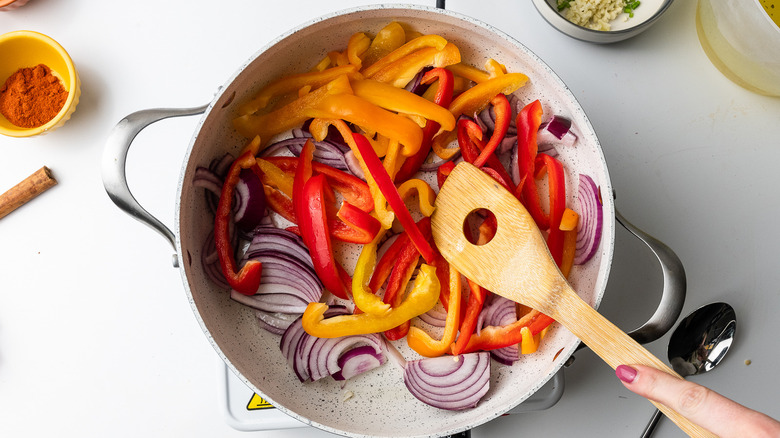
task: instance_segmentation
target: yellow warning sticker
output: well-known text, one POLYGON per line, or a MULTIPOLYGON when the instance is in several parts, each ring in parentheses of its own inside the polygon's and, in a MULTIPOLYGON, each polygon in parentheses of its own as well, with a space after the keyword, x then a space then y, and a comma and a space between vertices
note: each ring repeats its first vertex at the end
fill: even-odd
POLYGON ((253 394, 253 395, 249 402, 247 406, 247 410, 273 409, 275 407, 257 394, 253 394))

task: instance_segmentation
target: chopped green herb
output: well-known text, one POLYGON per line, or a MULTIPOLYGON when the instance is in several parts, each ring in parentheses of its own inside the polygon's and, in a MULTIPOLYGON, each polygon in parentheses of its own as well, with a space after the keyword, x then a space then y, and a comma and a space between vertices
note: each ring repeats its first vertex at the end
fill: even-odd
POLYGON ((635 1, 631 1, 627 2, 624 8, 624 12, 629 14, 630 18, 634 17, 634 10, 639 7, 641 2, 637 0, 635 1))
POLYGON ((557 8, 559 12, 564 10, 565 9, 570 7, 570 4, 571 0, 558 0, 557 3, 557 8))

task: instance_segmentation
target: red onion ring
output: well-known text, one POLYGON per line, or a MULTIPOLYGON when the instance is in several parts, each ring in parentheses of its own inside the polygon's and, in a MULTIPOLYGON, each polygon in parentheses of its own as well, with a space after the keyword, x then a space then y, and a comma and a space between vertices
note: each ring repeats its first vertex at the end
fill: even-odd
POLYGON ((580 265, 583 264, 592 258, 598 249, 601 237, 603 225, 603 215, 602 206, 599 189, 591 177, 586 175, 580 174, 577 198, 579 206, 580 219, 577 228, 577 237, 574 264, 580 265))

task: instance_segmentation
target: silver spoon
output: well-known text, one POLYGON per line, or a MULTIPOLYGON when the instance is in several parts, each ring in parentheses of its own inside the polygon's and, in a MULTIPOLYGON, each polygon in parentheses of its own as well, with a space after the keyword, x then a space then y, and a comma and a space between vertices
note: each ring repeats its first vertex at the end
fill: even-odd
MULTIPOLYGON (((698 309, 682 320, 672 334, 669 342, 668 357, 672 368, 683 377, 705 373, 711 370, 720 363, 730 347, 736 331, 736 316, 733 308, 729 304, 719 302, 706 305, 698 309)), ((642 435, 643 438, 649 438, 652 434, 662 415, 657 409, 642 435)))

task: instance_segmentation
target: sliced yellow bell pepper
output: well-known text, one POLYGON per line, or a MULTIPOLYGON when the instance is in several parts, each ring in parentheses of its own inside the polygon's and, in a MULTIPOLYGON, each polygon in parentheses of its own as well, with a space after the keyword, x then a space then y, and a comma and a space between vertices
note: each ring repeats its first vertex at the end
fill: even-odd
POLYGON ((318 88, 343 75, 347 75, 351 79, 361 77, 358 73, 359 66, 351 65, 344 65, 344 66, 329 68, 324 70, 305 73, 288 75, 276 80, 264 87, 250 100, 239 107, 239 115, 252 114, 267 107, 270 101, 275 97, 296 92, 307 85, 313 89, 318 88))
POLYGON ((376 105, 394 112, 417 115, 436 122, 446 130, 452 130, 455 126, 455 119, 449 110, 404 89, 374 80, 365 79, 352 81, 351 86, 355 95, 363 98, 376 105))
POLYGON ((352 335, 378 333, 391 329, 403 323, 432 309, 438 300, 439 296, 440 284, 435 272, 435 268, 426 264, 422 264, 410 292, 400 305, 391 309, 380 315, 365 313, 346 315, 341 315, 325 319, 323 315, 328 308, 327 304, 315 302, 309 304, 302 316, 302 324, 305 331, 312 336, 323 338, 333 338, 352 335))
POLYGON ((403 27, 397 22, 391 22, 379 31, 372 41, 363 58, 363 66, 370 66, 378 60, 400 47, 406 42, 406 33, 403 27))
POLYGON ((509 73, 500 75, 478 84, 456 97, 449 106, 449 108, 455 118, 463 114, 471 115, 480 111, 485 108, 496 95, 500 93, 506 95, 512 93, 524 85, 528 81, 528 77, 524 74, 520 73, 509 73))
POLYGON ((389 303, 384 303, 382 299, 373 293, 369 287, 369 283, 376 264, 378 244, 384 236, 386 230, 381 230, 370 244, 365 245, 362 249, 355 268, 352 280, 352 297, 358 309, 365 313, 376 315, 384 315, 391 307, 389 303))
MULTIPOLYGON (((456 119, 463 114, 472 115, 479 112, 486 107, 497 94, 510 94, 526 84, 528 77, 521 73, 506 73, 480 83, 458 95, 449 106, 450 111, 456 119)), ((448 144, 455 139, 456 132, 440 130, 433 140, 433 150, 440 158, 449 159, 457 152, 458 148, 447 148, 448 144)))
POLYGON ((407 344, 416 352, 425 357, 436 357, 441 356, 449 351, 451 345, 455 340, 460 325, 461 291, 461 274, 450 265, 449 273, 450 295, 449 293, 448 308, 444 332, 440 340, 434 340, 426 331, 414 326, 410 327, 407 336, 407 344))
POLYGON ((447 43, 447 40, 440 36, 436 35, 425 35, 413 39, 394 50, 371 65, 365 68, 361 72, 365 77, 369 78, 384 68, 398 60, 414 52, 424 48, 434 48, 438 51, 442 50, 447 43))
POLYGON ((352 90, 347 75, 341 75, 335 79, 286 105, 265 114, 247 114, 233 119, 233 126, 243 135, 250 138, 259 135, 262 139, 265 145, 273 136, 300 126, 308 119, 312 117, 307 111, 319 104, 329 96, 338 95, 346 93, 351 94, 352 90))
MULTIPOLYGON (((417 152, 421 146, 422 140, 422 129, 410 119, 388 111, 360 97, 350 94, 334 94, 328 95, 302 111, 309 118, 323 118, 340 119, 397 140, 404 146, 403 151, 404 155, 410 156, 417 152)), ((296 126, 304 122, 300 121, 296 126)))
POLYGON ((315 140, 320 141, 324 139, 327 135, 329 126, 334 126, 339 132, 356 157, 365 176, 372 197, 374 201, 374 207, 377 217, 382 225, 382 229, 388 229, 392 227, 395 217, 393 212, 387 210, 387 202, 375 181, 372 177, 353 139, 352 132, 343 120, 333 119, 326 119, 316 118, 311 123, 309 129, 315 140))
POLYGON ((461 62, 460 50, 454 44, 448 43, 441 50, 431 47, 421 49, 393 62, 375 73, 370 78, 374 80, 391 84, 396 87, 403 88, 425 67, 429 66, 436 67, 444 67, 461 62))
POLYGON ((263 183, 277 189, 288 197, 292 199, 293 195, 293 182, 294 178, 275 165, 261 158, 257 158, 256 161, 263 174, 263 183))
POLYGON ((404 200, 415 192, 416 192, 418 196, 420 212, 426 217, 430 217, 435 209, 434 203, 435 197, 435 193, 428 183, 420 179, 413 178, 407 180, 398 187, 399 194, 404 200))

